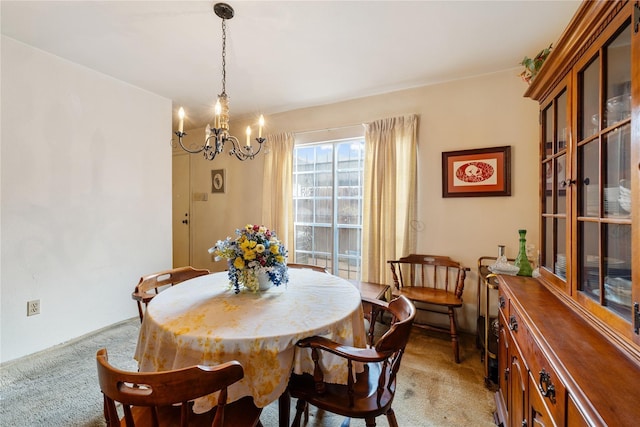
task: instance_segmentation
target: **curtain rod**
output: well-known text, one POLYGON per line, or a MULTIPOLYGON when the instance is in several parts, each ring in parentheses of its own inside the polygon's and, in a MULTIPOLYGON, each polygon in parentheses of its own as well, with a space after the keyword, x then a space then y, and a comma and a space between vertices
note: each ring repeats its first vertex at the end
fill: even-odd
POLYGON ((363 126, 366 124, 364 123, 360 123, 358 124, 347 125, 336 127, 328 128, 311 130, 295 131, 292 132, 293 134, 298 135, 312 133, 325 132, 330 131, 343 130, 341 129, 353 128, 359 126, 363 126))

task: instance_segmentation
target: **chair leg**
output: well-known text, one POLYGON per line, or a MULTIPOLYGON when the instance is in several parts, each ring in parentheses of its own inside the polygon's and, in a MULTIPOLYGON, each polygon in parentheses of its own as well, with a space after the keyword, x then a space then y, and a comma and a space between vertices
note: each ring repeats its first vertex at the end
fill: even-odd
POLYGON ((453 350, 454 355, 455 363, 460 363, 459 350, 459 346, 457 330, 456 323, 455 312, 453 307, 449 307, 448 310, 450 322, 450 332, 453 350))
POLYGON ((365 418, 366 426, 367 427, 375 427, 376 425, 375 418, 365 418))
POLYGON ((142 307, 142 306, 141 302, 137 301, 138 310, 139 314, 140 321, 142 324, 144 313, 142 307))
POLYGON ((104 416, 106 423, 107 426, 111 425, 110 422, 109 412, 108 407, 108 403, 107 399, 105 395, 103 395, 103 410, 104 416))
POLYGON ((291 425, 291 427, 300 427, 300 424, 303 412, 308 405, 307 402, 301 399, 298 399, 296 405, 296 413, 293 421, 291 425))
POLYGON ((398 424, 396 419, 395 414, 392 408, 390 408, 388 412, 386 414, 388 421, 390 427, 398 427, 398 424))
POLYGON ((278 417, 279 421, 279 427, 289 427, 290 413, 291 398, 290 393, 288 388, 286 388, 282 395, 278 398, 278 409, 279 413, 278 417))

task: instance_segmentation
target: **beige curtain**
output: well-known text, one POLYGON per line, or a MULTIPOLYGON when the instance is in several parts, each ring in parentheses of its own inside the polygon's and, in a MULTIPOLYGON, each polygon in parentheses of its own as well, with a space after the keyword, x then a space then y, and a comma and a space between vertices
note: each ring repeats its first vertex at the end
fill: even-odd
POLYGON ((289 261, 293 261, 293 213, 292 190, 293 162, 294 137, 293 133, 281 133, 267 136, 267 142, 270 152, 264 156, 263 198, 262 211, 262 224, 275 231, 280 240, 290 252, 289 261))
POLYGON ((416 251, 416 238, 410 227, 411 222, 416 216, 417 168, 417 115, 409 115, 404 117, 389 118, 365 124, 365 159, 363 237, 363 263, 362 280, 377 283, 390 283, 391 277, 387 261, 416 251))

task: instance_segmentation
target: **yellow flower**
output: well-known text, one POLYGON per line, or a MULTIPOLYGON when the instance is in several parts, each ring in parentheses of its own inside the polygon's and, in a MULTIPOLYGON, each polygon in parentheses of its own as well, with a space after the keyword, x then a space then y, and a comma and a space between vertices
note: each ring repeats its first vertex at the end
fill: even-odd
POLYGON ((245 263, 242 257, 237 257, 234 261, 234 267, 238 269, 242 269, 245 267, 245 263))
POLYGON ((239 244, 241 245, 239 245, 242 250, 247 251, 252 249, 256 247, 257 243, 256 241, 250 240, 244 240, 244 241, 239 244))
POLYGON ((278 254, 279 252, 279 246, 276 244, 272 244, 270 247, 270 252, 273 254, 278 254))
POLYGON ((246 240, 240 244, 240 250, 241 248, 244 252, 248 252, 255 248, 258 243, 258 242, 251 240, 246 240))
POLYGON ((284 257, 281 255, 277 255, 276 257, 276 261, 279 263, 283 263, 284 261, 284 257))
POLYGON ((265 246, 262 244, 257 244, 255 249, 257 253, 263 253, 265 250, 265 246))
POLYGON ((255 260, 256 258, 256 251, 254 250, 248 249, 250 250, 245 250, 243 255, 244 259, 248 261, 255 260))

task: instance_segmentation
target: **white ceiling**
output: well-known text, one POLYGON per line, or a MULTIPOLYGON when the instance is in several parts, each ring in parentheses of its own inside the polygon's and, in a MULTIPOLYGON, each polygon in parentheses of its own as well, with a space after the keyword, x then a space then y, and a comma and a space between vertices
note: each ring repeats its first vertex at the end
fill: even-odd
MULTIPOLYGON (((519 63, 525 55, 531 56, 558 39, 579 5, 579 0, 473 1, 229 1, 235 12, 235 17, 227 21, 227 87, 232 115, 268 114, 511 69, 517 79, 519 63)), ((199 127, 210 121, 215 97, 221 90, 221 20, 212 12, 214 1, 2 1, 0 5, 2 34, 173 100, 174 111, 183 104, 187 112, 186 128, 199 127)))

